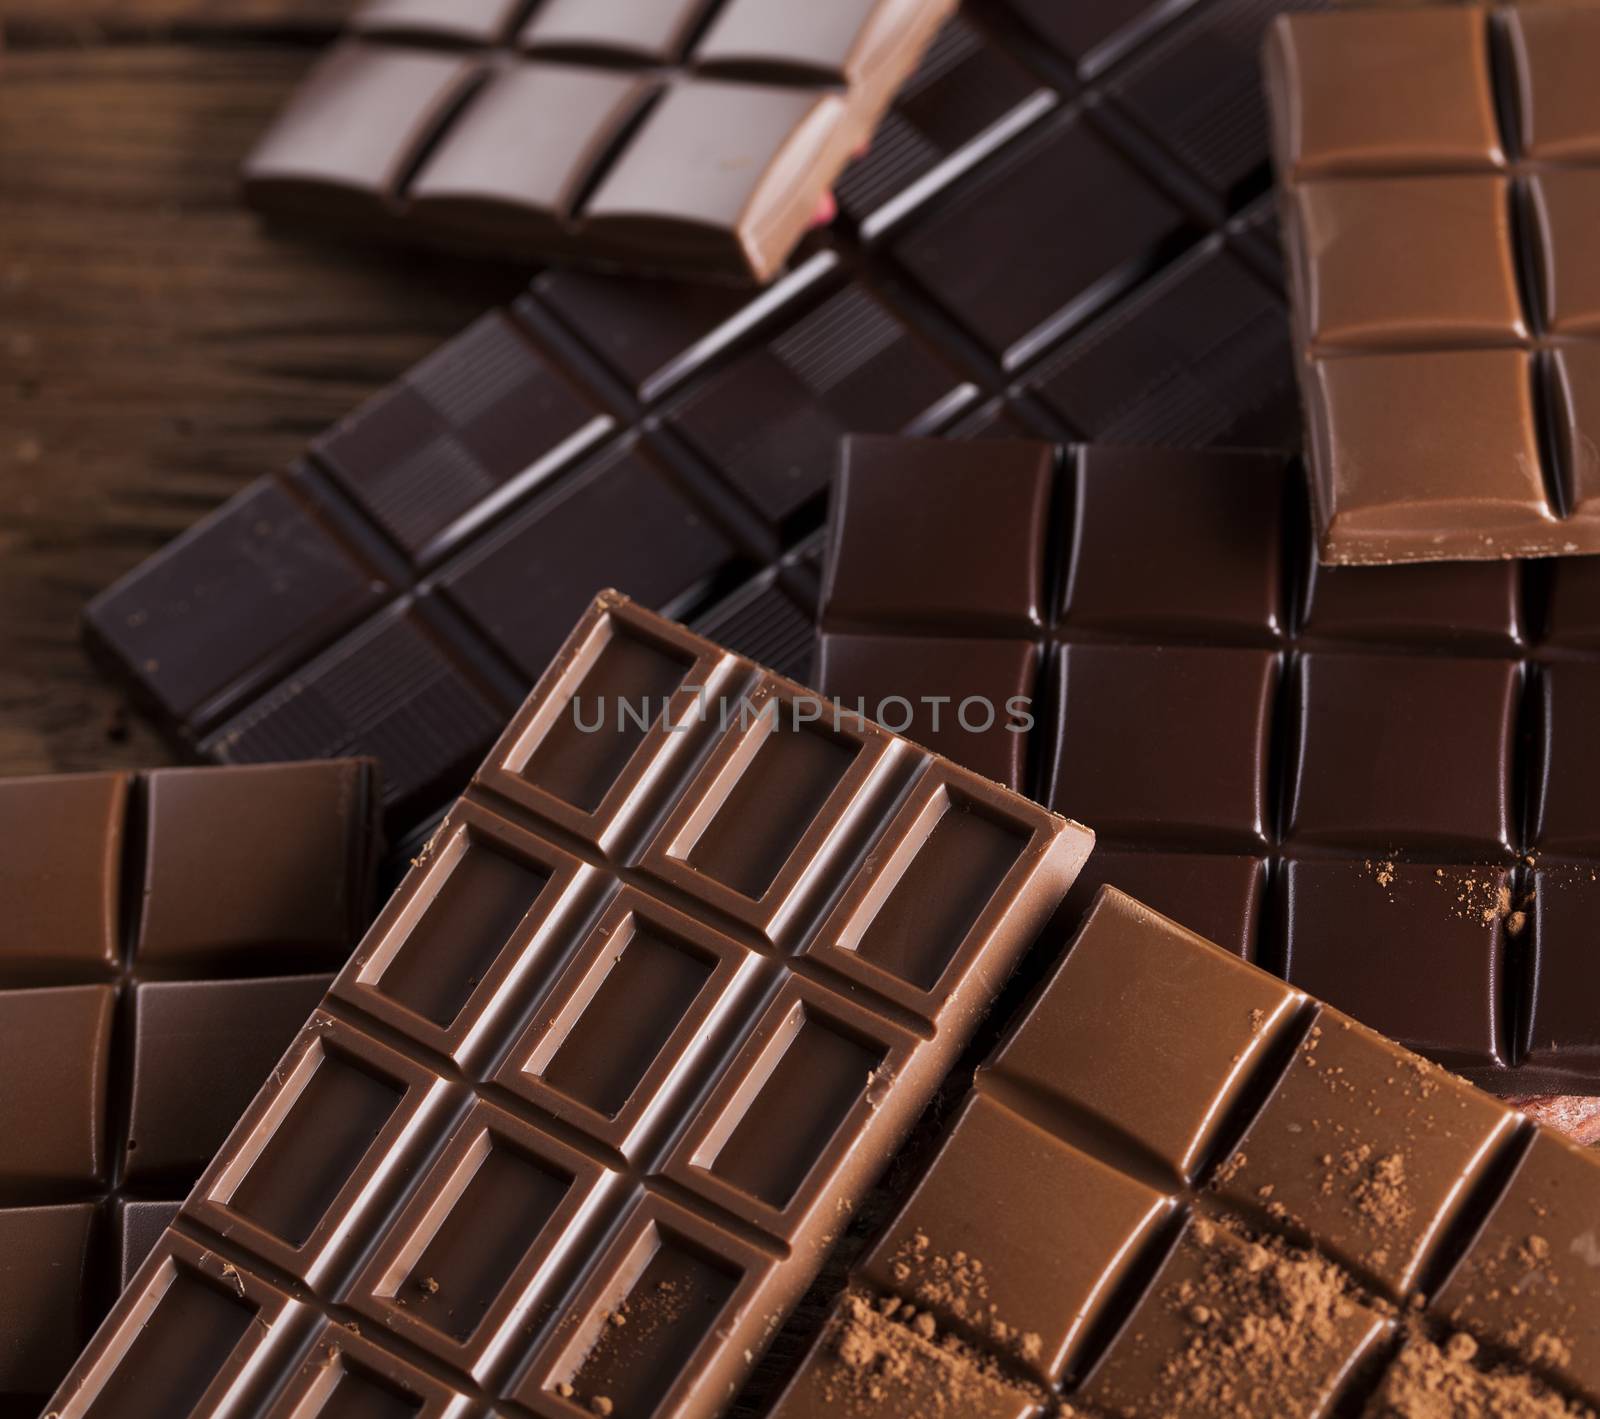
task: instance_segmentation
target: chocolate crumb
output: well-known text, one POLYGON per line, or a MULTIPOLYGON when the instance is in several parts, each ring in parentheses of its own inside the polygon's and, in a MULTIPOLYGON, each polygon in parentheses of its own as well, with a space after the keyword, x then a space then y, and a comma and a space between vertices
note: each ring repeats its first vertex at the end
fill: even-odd
MULTIPOLYGON (((891 1262, 891 1273, 916 1301, 956 1320, 960 1325, 1030 1362, 1038 1358, 1044 1341, 1037 1333, 1019 1331, 995 1312, 984 1261, 960 1249, 947 1256, 935 1251, 927 1234, 918 1231, 901 1246, 891 1262)), ((927 1321, 933 1324, 934 1315, 926 1314, 927 1321)))
POLYGON ((1526 925, 1526 909, 1531 902, 1531 896, 1522 902, 1514 901, 1510 887, 1498 879, 1498 874, 1491 868, 1471 868, 1448 871, 1440 867, 1435 873, 1435 883, 1453 892, 1450 914, 1458 919, 1474 921, 1489 929, 1504 921, 1513 935, 1526 925), (1510 919, 1518 915, 1523 919, 1513 927, 1510 919))

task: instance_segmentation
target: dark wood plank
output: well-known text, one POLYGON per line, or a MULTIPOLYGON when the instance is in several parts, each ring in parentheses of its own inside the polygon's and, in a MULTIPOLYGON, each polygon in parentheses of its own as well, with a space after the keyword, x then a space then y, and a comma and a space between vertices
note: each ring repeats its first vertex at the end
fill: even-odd
MULTIPOLYGON (((0 773, 150 762, 163 752, 140 727, 122 742, 108 735, 120 699, 89 668, 77 644, 77 618, 84 601, 248 481, 297 453, 309 437, 487 307, 515 292, 518 273, 484 264, 294 243, 265 234, 235 200, 236 164, 315 52, 302 44, 210 41, 11 49, 0 78, 0 582, 0 773)), ((248 0, 240 8, 292 14, 306 6, 248 0)), ((121 9, 156 13, 177 1, 128 2, 121 9)), ((225 9, 191 0, 187 9, 225 9)))
POLYGON ((65 43, 93 44, 116 37, 180 32, 223 34, 241 32, 332 31, 350 11, 355 0, 0 0, 0 22, 14 44, 65 43))

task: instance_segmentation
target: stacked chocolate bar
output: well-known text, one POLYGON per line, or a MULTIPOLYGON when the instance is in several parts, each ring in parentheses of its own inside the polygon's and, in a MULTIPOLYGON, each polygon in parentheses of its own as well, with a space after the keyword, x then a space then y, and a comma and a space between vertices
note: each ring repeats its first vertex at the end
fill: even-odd
POLYGON ((369 761, 349 761, 240 768, 168 769, 137 776, 109 773, 0 781, 0 893, 7 916, 0 952, 0 1247, 7 1280, 0 1292, 0 1414, 32 1417, 145 1256, 370 922, 381 841, 375 768, 369 761))
POLYGON ((510 1400, 531 1413, 716 1413, 736 1391, 976 1028, 995 992, 1054 913, 1093 842, 1089 832, 863 721, 811 716, 819 702, 800 687, 613 597, 587 615, 232 1137, 127 1296, 124 1310, 64 1387, 64 1413, 166 1415, 267 1394, 304 1355, 341 1398, 396 1389, 420 1407, 457 1391, 510 1400), (347 1356, 348 1376, 326 1374, 348 1326, 376 1343, 371 1364, 347 1356))
POLYGON ((1554 555, 1600 551, 1595 458, 1600 370, 1594 343, 1600 309, 1586 258, 1600 198, 1600 106, 1580 73, 1585 56, 1600 52, 1600 12, 1565 4, 1500 11, 1471 7, 1299 17, 1276 24, 1267 57, 1313 469, 1318 526, 1326 559, 1345 562, 1554 555))
POLYGON ((163 771, 130 787, 117 778, 15 784, 8 837, 44 822, 0 980, 15 1149, 0 1158, 0 1219, 24 1261, 24 1297, 0 1312, 0 1416, 33 1413, 123 1282, 128 1285, 47 1406, 54 1419, 578 1419, 1389 1416, 1579 1419, 1600 1410, 1600 1160, 1515 1106, 1591 1131, 1600 1109, 1593 926, 1600 917, 1600 596, 1589 349, 1600 323, 1583 260, 1600 174, 1600 11, 1572 1, 1345 8, 1254 0, 828 0, 367 0, 249 162, 246 195, 279 225, 547 263, 513 307, 492 313, 88 607, 88 645, 186 753, 232 766, 370 755, 409 871, 355 950, 373 832, 308 801, 310 767, 163 771))
POLYGON ((1582 1415, 1599 1393, 1600 1286, 1589 1258, 1600 1162, 1461 1081, 1107 888, 1058 968, 1035 949, 1092 844, 1089 832, 609 593, 580 624, 160 1241, 53 1403, 61 1415, 315 1414, 615 1416, 864 1413, 1187 1415, 1409 1413, 1411 1392, 1514 1393, 1528 1415, 1582 1415), (1023 1002, 965 1104, 938 1123, 932 1160, 902 1164, 900 1214, 847 1277, 818 1278, 882 1175, 1017 963, 1043 990, 1023 1002), (834 1313, 781 1395, 771 1394, 810 1301, 833 1294, 834 1313))
POLYGON ((558 256, 616 266, 771 280, 814 218, 851 154, 869 143, 886 107, 954 6, 954 0, 865 0, 814 8, 776 6, 765 0, 550 0, 531 7, 522 0, 489 0, 469 5, 378 0, 355 11, 347 39, 326 56, 248 163, 245 192, 263 211, 318 222, 347 236, 354 230, 525 256, 558 256))
MULTIPOLYGON (((1197 4, 1169 26, 1173 7, 1120 0, 1064 22, 1055 3, 968 8, 945 27, 865 153, 837 185, 840 220, 800 246, 786 272, 760 293, 546 270, 512 309, 492 313, 311 445, 296 465, 266 477, 90 605, 89 645, 186 752, 229 763, 359 748, 383 761, 392 825, 411 830, 446 808, 596 591, 610 585, 802 680, 809 669, 825 501, 843 435, 1003 432, 1026 426, 1058 439, 1280 446, 1298 439, 1293 363, 1274 244, 1258 51, 1268 8, 1255 0, 1197 4), (433 733, 406 732, 420 715, 433 733)), ((857 0, 824 6, 764 5, 772 13, 870 10, 857 0)))
POLYGON ((1301 464, 1280 453, 853 439, 846 447, 831 514, 831 559, 820 612, 818 689, 1094 825, 1102 840, 1076 900, 1083 905, 1101 882, 1122 886, 1237 952, 1499 1093, 1600 1094, 1600 1019, 1594 1015, 1590 926, 1600 915, 1600 765, 1587 727, 1600 710, 1600 667, 1585 608, 1600 612, 1600 565, 1585 559, 1370 568, 1319 565, 1309 545, 1301 464))
POLYGON ((983 1067, 952 1128, 896 1215, 858 1264, 827 1325, 771 1414, 789 1419, 830 1414, 1034 1416, 1160 1415, 1585 1416, 1598 1389, 1596 1283, 1588 1252, 1596 1170, 1593 1159, 1552 1133, 1530 1130, 1504 1105, 1232 957, 1113 889, 1103 889, 1070 952, 983 1067))

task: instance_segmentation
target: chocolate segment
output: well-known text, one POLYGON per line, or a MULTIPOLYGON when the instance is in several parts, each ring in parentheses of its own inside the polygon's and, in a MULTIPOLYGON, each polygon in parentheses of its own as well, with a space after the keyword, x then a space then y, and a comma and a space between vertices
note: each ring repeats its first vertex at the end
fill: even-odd
POLYGON ((240 769, 168 769, 142 775, 100 774, 0 781, 0 892, 9 920, 0 947, 0 1245, 8 1280, 0 1292, 0 1415, 33 1415, 59 1380, 310 1012, 370 920, 380 842, 375 769, 365 761, 240 769))
POLYGON ((453 1416, 469 1396, 545 1415, 719 1415, 814 1277, 849 1216, 920 1115, 1006 977, 1058 909, 1093 841, 1088 831, 853 716, 834 716, 798 686, 608 592, 585 617, 258 1097, 54 1402, 66 1413, 120 1413, 111 1397, 140 1393, 143 1365, 159 1362, 186 1388, 176 1419, 204 1396, 241 1403, 300 1363, 306 1342, 341 1386, 377 1385, 415 1412, 453 1416), (185 1296, 216 1310, 207 1265, 243 1278, 191 1351, 185 1296))
POLYGON ((1514 1334, 1549 1367, 1569 1374, 1591 1399, 1600 1391, 1600 1367, 1595 1350, 1600 1327, 1594 1308, 1592 1161, 1590 1154, 1552 1133, 1542 1130, 1532 1143, 1486 1223, 1449 1278, 1439 1298, 1439 1306, 1452 1323, 1483 1337, 1514 1334))
POLYGON ((1081 306, 1098 304, 1135 283, 1138 277, 1159 264, 1163 250, 1183 245, 1183 213, 1079 119, 1053 123, 988 169, 951 204, 897 244, 897 255, 910 274, 938 296, 993 357, 1011 369, 1047 343, 1054 331, 1073 323, 1081 306), (1066 230, 1085 209, 1098 212, 1095 222, 1082 224, 1054 261, 1014 262, 998 258, 1021 255, 1005 249, 1039 228, 1066 230), (973 260, 990 233, 1000 234, 1002 244, 990 259, 973 260))
POLYGON ((851 1277, 830 1319, 769 1414, 784 1419, 822 1415, 1146 1416, 1512 1414, 1579 1419, 1600 1394, 1591 1356, 1600 1292, 1584 1250, 1600 1193, 1600 1162, 1506 1106, 1109 887, 1101 891, 1066 956, 1012 1021, 941 1144, 851 1277))
POLYGON ((357 10, 342 41, 320 63, 245 165, 245 195, 259 210, 343 235, 351 230, 522 259, 557 257, 639 270, 767 282, 781 269, 852 154, 868 143, 885 109, 954 8, 954 0, 857 0, 798 10, 766 0, 675 0, 649 4, 555 0, 464 9, 453 0, 375 0, 357 10))
MULTIPOLYGON (((89 646, 189 754, 232 762, 362 751, 384 761, 391 826, 406 834, 444 810, 594 593, 606 584, 806 681, 817 584, 816 542, 840 438, 850 432, 1103 438, 1168 445, 1292 445, 1300 424, 1271 218, 1258 52, 1264 19, 1256 0, 1205 0, 1205 4, 1099 7, 1084 33, 1031 5, 970 7, 946 25, 837 189, 842 218, 763 293, 553 270, 535 278, 531 297, 484 319, 318 440, 296 467, 256 485, 93 603, 85 620, 89 646), (1081 212, 1104 208, 1127 250, 1082 231, 1081 212), (1054 231, 1073 260, 1038 261, 1039 232, 1054 231), (360 687, 382 672, 386 692, 366 697, 360 687), (404 732, 418 715, 431 725, 425 738, 404 732), (1048 30, 1048 46, 1015 21, 1048 30)), ((629 47, 643 66, 689 42, 718 49, 717 84, 742 83, 759 45, 748 26, 703 28, 698 4, 426 7, 413 1, 364 9, 359 44, 469 63, 528 11, 521 63, 570 72, 629 47)), ((784 41, 809 73, 821 70, 810 17, 784 41)), ((1003 672, 1022 694, 1041 668, 1013 646, 1003 672)), ((506 162, 553 163, 553 147, 519 142, 499 148, 506 162)), ((818 7, 756 5, 764 23, 818 7)))
POLYGON ((846 446, 835 495, 818 639, 820 689, 970 766, 1095 824, 1104 842, 1073 891, 1082 909, 1100 884, 1128 885, 1233 950, 1498 1093, 1600 1094, 1600 1042, 1583 1004, 1590 992, 1587 916, 1599 894, 1600 844, 1588 826, 1596 782, 1587 727, 1600 708, 1591 607, 1600 589, 1586 560, 1339 569, 1318 563, 1307 538, 1298 464, 1280 454, 855 438, 846 446))
POLYGON ((1585 249, 1599 190, 1600 101, 1571 80, 1580 56, 1600 53, 1600 16, 1580 5, 1528 7, 1423 7, 1282 17, 1271 32, 1266 61, 1309 435, 1312 485, 1323 560, 1340 563, 1541 556, 1600 551, 1593 449, 1594 295, 1585 249))

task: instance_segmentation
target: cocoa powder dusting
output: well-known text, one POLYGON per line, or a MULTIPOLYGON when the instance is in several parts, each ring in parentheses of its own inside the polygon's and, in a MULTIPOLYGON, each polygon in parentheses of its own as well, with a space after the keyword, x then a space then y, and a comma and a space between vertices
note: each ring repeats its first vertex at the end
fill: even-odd
POLYGON ((1038 1359, 1043 1342, 1037 1333, 1020 1331, 996 1314, 983 1261, 961 1250, 948 1256, 934 1251, 927 1235, 918 1231, 897 1250, 891 1268, 897 1282, 908 1289, 910 1295, 924 1306, 934 1307, 1027 1362, 1038 1359))
POLYGON ((1476 1342, 1466 1333, 1456 1333, 1440 1344, 1420 1333, 1410 1336, 1366 1412, 1365 1419, 1596 1419, 1592 1410, 1568 1401, 1528 1374, 1483 1364, 1476 1342))
MULTIPOLYGON (((1497 1306, 1510 1303, 1513 1308, 1520 1297, 1535 1291, 1546 1292, 1546 1301, 1556 1299, 1555 1310, 1577 1315, 1578 1302, 1570 1296, 1562 1300, 1565 1289, 1564 1270, 1547 1237, 1535 1231, 1516 1239, 1508 1240, 1480 1259, 1476 1287, 1481 1299, 1497 1306)), ((1562 1370, 1572 1362, 1572 1346, 1566 1334, 1536 1327, 1527 1320, 1519 1319, 1505 1328, 1504 1338, 1518 1353, 1526 1355, 1536 1364, 1562 1370)), ((1530 1208, 1537 1219, 1544 1209, 1535 1204, 1530 1208)), ((1471 1302, 1475 1297, 1469 1292, 1466 1299, 1471 1302)))
MULTIPOLYGON (((625 1298, 605 1315, 602 1332, 591 1354, 598 1354, 610 1345, 616 1332, 630 1332, 636 1344, 647 1340, 663 1327, 675 1324, 686 1312, 689 1298, 679 1284, 663 1278, 651 1289, 625 1298)), ((594 1415, 609 1416, 614 1412, 614 1401, 606 1394, 596 1393, 586 1396, 587 1406, 594 1415)), ((571 1381, 563 1381, 555 1387, 564 1398, 577 1401, 586 1399, 571 1381)))
POLYGON ((1414 1209, 1409 1195, 1405 1157, 1396 1151, 1379 1156, 1370 1145, 1361 1144, 1342 1151, 1331 1163, 1330 1176, 1324 1180, 1324 1189, 1332 1191, 1342 1183, 1353 1213, 1381 1233, 1395 1230, 1408 1224, 1414 1209))
POLYGON ((1457 919, 1475 921, 1489 928, 1502 921, 1508 934, 1515 936, 1524 930, 1534 898, 1531 891, 1515 901, 1509 886, 1498 880, 1496 872, 1490 869, 1451 869, 1435 868, 1435 883, 1451 893, 1450 914, 1457 919))
POLYGON ((877 1302, 854 1292, 845 1296, 831 1346, 836 1362, 822 1381, 822 1397, 831 1409, 846 1415, 873 1416, 888 1406, 893 1413, 960 1416, 981 1410, 1001 1400, 1026 1394, 1042 1405, 1050 1402, 1043 1390, 1035 1393, 1001 1374, 992 1362, 950 1334, 941 1334, 933 1316, 889 1297, 877 1302))
POLYGON ((1130 1354, 1133 1373, 1126 1379, 1107 1375, 1107 1398, 1115 1409, 1138 1392, 1138 1409, 1157 1419, 1255 1419, 1280 1412, 1314 1387, 1375 1319, 1382 1303, 1364 1302, 1341 1270, 1326 1258, 1274 1238, 1258 1238, 1235 1228, 1235 1224, 1197 1218, 1182 1245, 1188 1250, 1184 1279, 1171 1286, 1162 1298, 1177 1334, 1147 1337, 1155 1359, 1164 1347, 1153 1388, 1136 1377, 1146 1363, 1130 1354))

